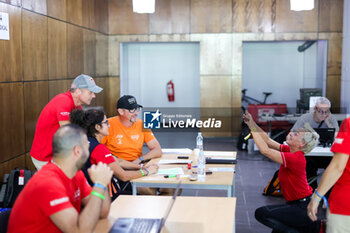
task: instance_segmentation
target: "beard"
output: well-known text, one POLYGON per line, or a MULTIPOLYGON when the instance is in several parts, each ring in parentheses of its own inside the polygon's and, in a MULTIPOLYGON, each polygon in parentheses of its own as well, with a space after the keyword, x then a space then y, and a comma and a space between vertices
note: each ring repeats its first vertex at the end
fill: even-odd
POLYGON ((83 153, 79 160, 77 161, 76 166, 77 169, 80 170, 85 166, 87 159, 89 159, 89 152, 86 153, 86 151, 83 151, 83 153))

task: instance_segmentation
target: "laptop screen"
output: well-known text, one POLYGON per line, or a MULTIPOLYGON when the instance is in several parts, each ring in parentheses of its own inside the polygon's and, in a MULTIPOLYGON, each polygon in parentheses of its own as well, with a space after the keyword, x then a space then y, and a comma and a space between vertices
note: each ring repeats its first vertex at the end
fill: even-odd
POLYGON ((332 142, 333 144, 335 133, 335 128, 314 128, 314 129, 319 135, 320 136, 319 141, 321 145, 326 146, 331 146, 332 142))
POLYGON ((160 230, 163 227, 170 213, 175 201, 179 191, 181 183, 181 180, 177 185, 176 189, 172 198, 170 204, 169 204, 161 223, 160 230))

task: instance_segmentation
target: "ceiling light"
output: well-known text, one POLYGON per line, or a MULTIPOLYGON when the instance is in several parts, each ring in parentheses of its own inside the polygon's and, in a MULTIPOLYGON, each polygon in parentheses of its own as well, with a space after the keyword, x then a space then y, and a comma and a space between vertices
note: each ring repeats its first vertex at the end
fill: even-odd
POLYGON ((290 0, 290 7, 292 11, 303 11, 310 10, 314 9, 314 0, 290 0))
POLYGON ((133 12, 142 14, 143 13, 154 13, 155 11, 155 0, 132 0, 133 4, 133 12))

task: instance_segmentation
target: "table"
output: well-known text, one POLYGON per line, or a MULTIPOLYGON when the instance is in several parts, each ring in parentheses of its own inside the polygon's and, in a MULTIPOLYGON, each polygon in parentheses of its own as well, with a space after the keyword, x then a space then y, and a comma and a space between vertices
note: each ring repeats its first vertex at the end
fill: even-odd
MULTIPOLYGON (((264 121, 271 124, 271 121, 287 121, 291 123, 295 123, 301 115, 287 114, 286 115, 280 116, 263 115, 259 116, 259 121, 264 121)), ((332 116, 334 116, 337 121, 342 121, 348 117, 349 116, 350 116, 349 114, 332 114, 332 116)))
MULTIPOLYGON (((161 232, 164 233, 176 233, 191 232, 210 233, 214 232, 227 233, 235 232, 235 222, 236 198, 218 197, 192 197, 178 196, 166 222, 161 232)), ((117 218, 125 217, 146 218, 162 218, 172 197, 168 196, 137 196, 121 195, 112 203, 108 219, 99 220, 94 232, 97 233, 107 233, 110 229, 117 218)))
MULTIPOLYGON (((235 196, 235 180, 234 171, 230 171, 224 172, 220 171, 218 172, 214 172, 210 175, 206 175, 205 181, 190 181, 188 177, 180 178, 182 181, 180 188, 185 189, 204 189, 227 190, 227 196, 231 197, 235 196)), ((133 195, 137 195, 137 187, 165 188, 176 188, 176 184, 180 181, 175 178, 164 178, 164 175, 152 175, 131 180, 133 188, 133 195)), ((187 169, 187 165, 182 164, 173 165, 175 164, 168 165, 164 165, 160 165, 160 169, 165 169, 169 168, 182 167, 185 175, 189 175, 190 171, 187 169)), ((235 168, 235 164, 206 164, 207 169, 212 168, 235 168)), ((161 158, 154 159, 149 162, 151 163, 158 163, 160 159, 176 159, 179 154, 163 154, 161 158)), ((235 158, 236 156, 236 152, 224 152, 227 153, 231 153, 231 156, 235 158)), ((193 162, 194 160, 193 154, 189 154, 191 155, 187 155, 193 162)), ((205 153, 209 153, 212 158, 214 152, 209 152, 205 151, 205 153)))
POLYGON ((306 156, 318 156, 333 157, 334 153, 330 151, 330 147, 322 147, 319 146, 315 147, 312 151, 307 154, 304 155, 306 156))

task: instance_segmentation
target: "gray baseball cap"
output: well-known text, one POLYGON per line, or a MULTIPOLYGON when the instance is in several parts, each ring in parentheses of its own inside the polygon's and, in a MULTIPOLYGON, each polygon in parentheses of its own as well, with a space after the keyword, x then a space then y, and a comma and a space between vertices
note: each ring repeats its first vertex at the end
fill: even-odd
POLYGON ((93 78, 89 76, 84 74, 81 74, 75 78, 71 85, 71 88, 86 88, 92 92, 97 93, 99 93, 104 89, 98 86, 97 86, 93 78))

